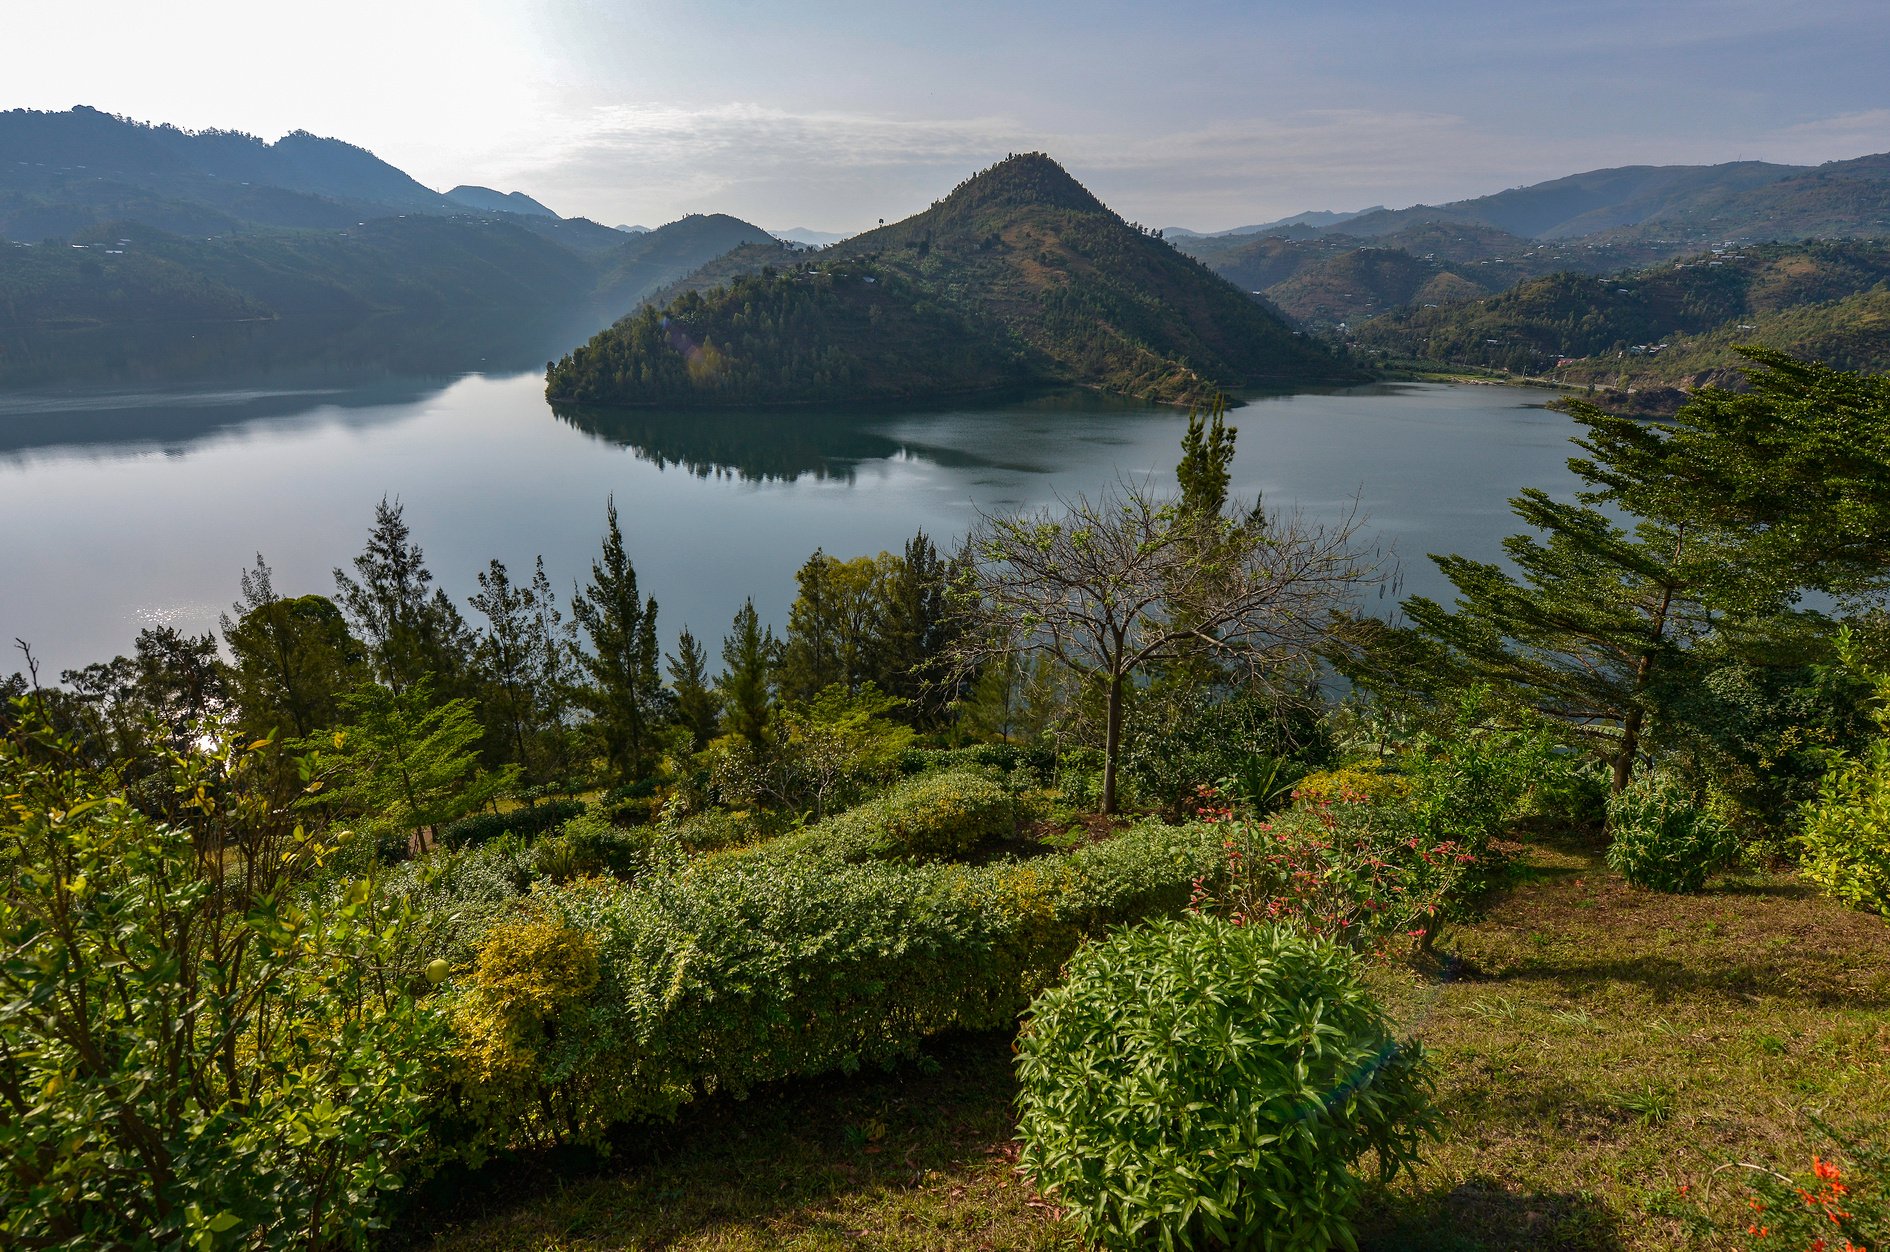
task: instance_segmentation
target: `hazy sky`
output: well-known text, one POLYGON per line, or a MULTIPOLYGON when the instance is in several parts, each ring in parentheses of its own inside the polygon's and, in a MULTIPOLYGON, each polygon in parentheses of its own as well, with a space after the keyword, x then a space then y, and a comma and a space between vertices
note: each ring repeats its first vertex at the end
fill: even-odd
POLYGON ((852 230, 921 209, 966 174, 1014 150, 1047 150, 1126 217, 1152 224, 1218 229, 1310 209, 1439 202, 1607 165, 1762 159, 1806 164, 1890 149, 1890 4, 1882 0, 1430 0, 1147 4, 961 0, 779 3, 744 0, 266 0, 97 0, 75 7, 0 0, 0 107, 62 109, 81 103, 144 120, 247 130, 271 139, 297 127, 359 143, 440 190, 464 181, 529 192, 562 214, 655 225, 690 211, 727 211, 769 227, 852 230))

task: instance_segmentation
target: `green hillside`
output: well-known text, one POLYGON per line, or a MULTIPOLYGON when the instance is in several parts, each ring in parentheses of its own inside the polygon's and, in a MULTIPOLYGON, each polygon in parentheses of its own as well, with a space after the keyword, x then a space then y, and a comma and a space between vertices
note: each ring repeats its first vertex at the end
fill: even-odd
POLYGON ((973 177, 921 214, 837 245, 803 262, 776 244, 756 242, 667 289, 677 295, 660 311, 647 309, 557 365, 547 380, 553 398, 615 404, 883 399, 1014 387, 1023 382, 1077 384, 1135 397, 1181 403, 1244 386, 1351 381, 1360 376, 1322 345, 1291 330, 1278 316, 1147 231, 1121 221, 1047 156, 1014 156, 973 177), (717 366, 690 374, 675 342, 656 331, 665 315, 695 344, 715 343, 717 366), (871 343, 846 340, 871 328, 871 343), (878 324, 859 320, 875 308, 878 324))
POLYGON ((1733 340, 1764 316, 1797 311, 1794 317, 1774 319, 1775 333, 1789 338, 1796 326, 1811 338, 1774 343, 1781 349, 1811 355, 1810 340, 1830 337, 1812 329, 1830 319, 1832 306, 1890 279, 1890 243, 1849 240, 1793 244, 1772 244, 1700 254, 1650 268, 1605 278, 1566 273, 1531 280, 1508 292, 1468 304, 1401 311, 1354 327, 1357 344, 1389 356, 1536 374, 1548 371, 1559 359, 1605 357, 1613 359, 1662 355, 1676 336, 1701 336, 1722 331, 1733 340))
POLYGON ((650 304, 566 357, 547 373, 547 396, 556 401, 581 404, 734 406, 880 402, 1018 388, 1041 378, 1020 354, 936 302, 904 276, 881 266, 837 260, 744 276, 707 295, 689 291, 660 311, 650 304))
POLYGON ((924 213, 834 246, 835 255, 876 260, 908 276, 969 317, 993 321, 1045 361, 1052 377, 1137 397, 1183 402, 1216 389, 1348 380, 1356 373, 1244 293, 1151 233, 1123 222, 1046 155, 1023 153, 981 172, 924 213))

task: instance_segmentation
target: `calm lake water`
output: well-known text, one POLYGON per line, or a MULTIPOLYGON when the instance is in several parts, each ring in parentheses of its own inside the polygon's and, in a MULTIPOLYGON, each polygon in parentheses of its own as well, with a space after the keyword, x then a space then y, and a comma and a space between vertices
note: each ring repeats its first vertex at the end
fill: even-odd
MULTIPOLYGON (((258 551, 272 564, 279 593, 334 592, 332 570, 361 550, 378 499, 398 496, 437 581, 462 602, 492 556, 525 577, 539 554, 563 594, 588 573, 613 493, 644 590, 657 596, 666 645, 684 623, 714 647, 747 595, 778 627, 793 596, 793 572, 816 547, 843 558, 896 548, 921 527, 946 547, 984 510, 1014 510, 1146 474, 1170 483, 1185 419, 1176 411, 1080 395, 876 416, 799 413, 553 413, 537 373, 496 373, 424 380, 383 375, 366 382, 126 385, 87 394, 16 391, 0 394, 0 641, 27 639, 48 675, 128 650, 139 627, 165 622, 193 633, 212 629, 258 551)), ((1426 553, 1456 551, 1492 560, 1513 526, 1504 501, 1526 484, 1568 497, 1571 421, 1541 408, 1545 392, 1480 386, 1387 385, 1258 400, 1239 410, 1234 493, 1330 519, 1358 502, 1374 540, 1396 548, 1403 594, 1443 590, 1426 553)))

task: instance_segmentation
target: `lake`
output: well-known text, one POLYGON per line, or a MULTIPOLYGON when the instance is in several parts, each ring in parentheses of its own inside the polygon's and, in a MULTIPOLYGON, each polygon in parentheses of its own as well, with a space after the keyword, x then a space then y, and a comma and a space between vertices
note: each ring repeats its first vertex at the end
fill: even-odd
MULTIPOLYGON (((589 571, 613 494, 643 589, 657 598, 666 647, 685 623, 713 649, 746 596, 779 628, 794 594, 793 572, 817 547, 843 559, 893 548, 922 528, 947 548, 983 510, 1023 509, 1147 474, 1171 485, 1185 419, 1180 412, 1074 392, 999 404, 880 414, 553 412, 526 360, 489 373, 417 378, 377 371, 372 377, 128 383, 90 392, 13 390, 0 403, 0 640, 27 639, 47 676, 128 650, 139 628, 164 622, 191 633, 212 629, 259 551, 273 567, 280 594, 334 593, 333 571, 361 551, 378 499, 397 497, 439 583, 463 605, 478 572, 495 556, 524 578, 540 553, 561 595, 589 571)), ((1387 612, 1398 594, 1443 592, 1427 552, 1458 552, 1494 560, 1513 525, 1505 500, 1526 485, 1568 498, 1571 420, 1542 408, 1547 392, 1484 386, 1392 384, 1254 400, 1231 416, 1239 431, 1233 494, 1329 519, 1359 503, 1373 540, 1396 549, 1401 584, 1371 607, 1387 612)))

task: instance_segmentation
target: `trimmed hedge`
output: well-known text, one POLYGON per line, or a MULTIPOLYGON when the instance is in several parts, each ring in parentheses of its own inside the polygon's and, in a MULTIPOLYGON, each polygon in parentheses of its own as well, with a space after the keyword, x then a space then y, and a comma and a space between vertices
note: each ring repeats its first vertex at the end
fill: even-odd
POLYGON ((527 840, 587 812, 587 806, 578 800, 556 800, 497 814, 485 813, 471 815, 442 827, 438 833, 438 842, 443 847, 455 849, 477 846, 509 833, 527 840))
POLYGON ((723 862, 752 859, 771 860, 811 857, 834 862, 855 863, 904 857, 922 859, 962 857, 987 842, 1014 832, 1018 818, 1018 800, 1002 785, 979 772, 959 769, 903 779, 882 796, 800 831, 715 858, 723 862))
POLYGON ((535 944, 489 942, 453 983, 457 1078, 452 1100, 465 1122, 445 1137, 480 1148, 524 1141, 595 1140, 612 1124, 672 1114, 698 1094, 893 1061, 941 1030, 1010 1027, 1032 996, 1050 983, 1082 939, 1120 924, 1184 909, 1196 880, 1217 874, 1222 864, 1221 833, 1212 827, 1149 825, 1064 855, 982 866, 888 862, 843 865, 821 857, 755 858, 691 866, 652 875, 633 888, 594 879, 538 891, 529 906, 535 944), (574 951, 596 955, 596 982, 571 980, 567 966, 574 951), (554 969, 517 954, 541 950, 566 954, 554 969))
POLYGON ((1056 751, 1043 747, 1029 747, 1006 743, 989 743, 949 749, 909 747, 900 757, 900 771, 907 775, 972 767, 1009 774, 1021 769, 1029 771, 1040 784, 1048 782, 1055 774, 1057 763, 1056 751))

